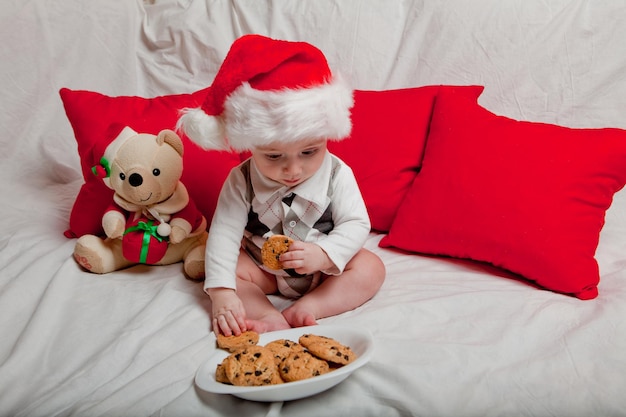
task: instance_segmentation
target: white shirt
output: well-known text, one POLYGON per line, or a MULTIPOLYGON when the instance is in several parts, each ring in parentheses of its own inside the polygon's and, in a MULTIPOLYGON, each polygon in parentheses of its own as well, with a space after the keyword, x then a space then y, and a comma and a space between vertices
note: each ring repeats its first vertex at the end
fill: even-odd
POLYGON ((334 264, 333 269, 321 272, 334 275, 341 274, 349 260, 363 247, 371 226, 366 207, 352 171, 344 162, 327 151, 320 169, 309 179, 294 187, 288 187, 264 177, 258 170, 252 159, 232 169, 222 188, 209 232, 206 249, 204 289, 222 287, 236 289, 236 267, 242 238, 248 235, 259 247, 267 237, 276 234, 281 222, 283 233, 296 239, 315 243, 323 249, 334 264), (297 236, 298 226, 284 218, 291 208, 311 227, 330 206, 334 227, 327 235, 312 227, 305 236, 297 236), (269 230, 261 236, 252 236, 245 230, 251 206, 258 215, 259 219, 269 230), (250 181, 253 191, 252 202, 247 201, 248 183, 242 169, 248 162, 250 167, 250 181), (291 193, 297 194, 289 208, 282 200, 291 193))

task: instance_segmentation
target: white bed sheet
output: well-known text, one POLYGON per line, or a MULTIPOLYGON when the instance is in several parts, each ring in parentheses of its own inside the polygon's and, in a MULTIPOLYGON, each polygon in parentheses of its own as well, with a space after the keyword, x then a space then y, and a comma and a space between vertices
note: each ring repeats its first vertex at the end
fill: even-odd
MULTIPOLYGON (((479 84, 487 86, 480 103, 494 112, 518 119, 555 123, 573 127, 626 127, 626 53, 626 3, 622 0, 587 1, 583 0, 378 1, 370 0, 263 1, 177 0, 130 1, 126 0, 60 1, 10 1, 0 9, 0 124, 3 130, 0 163, 0 416, 264 416, 270 411, 285 416, 408 416, 624 416, 626 407, 626 193, 618 193, 607 217, 597 252, 601 273, 600 294, 596 300, 583 301, 532 287, 493 267, 465 261, 410 255, 377 247, 381 235, 371 234, 366 246, 381 256, 387 267, 387 280, 375 298, 356 310, 319 322, 366 326, 375 336, 376 348, 372 361, 334 389, 307 399, 272 405, 203 392, 194 386, 193 376, 209 352, 209 303, 198 285, 183 279, 179 265, 131 268, 101 277, 81 271, 71 257, 75 241, 63 237, 72 203, 82 182, 75 141, 57 92, 61 87, 98 91, 105 94, 152 96, 195 91, 208 86, 233 40, 246 32, 310 42, 323 49, 332 67, 340 70, 355 88, 377 90, 435 84, 479 84)), ((286 301, 273 297, 278 306, 286 301)))

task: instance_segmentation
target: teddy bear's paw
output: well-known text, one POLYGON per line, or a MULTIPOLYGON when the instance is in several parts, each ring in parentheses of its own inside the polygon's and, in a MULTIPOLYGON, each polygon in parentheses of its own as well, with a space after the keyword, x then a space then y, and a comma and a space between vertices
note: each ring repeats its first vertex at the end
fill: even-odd
POLYGON ((73 256, 77 263, 81 266, 87 270, 91 272, 100 274, 105 273, 103 266, 103 260, 94 248, 90 247, 79 240, 76 245, 75 250, 73 256))
POLYGON ((189 235, 190 234, 181 228, 177 227, 171 227, 171 232, 169 236, 169 240, 171 244, 177 244, 183 242, 189 235))
POLYGON ((199 282, 204 280, 205 276, 204 265, 204 261, 193 260, 191 261, 185 261, 184 266, 184 270, 187 278, 190 280, 199 282))
POLYGON ((185 258, 184 263, 184 270, 187 278, 193 281, 203 281, 205 277, 204 245, 202 245, 194 248, 189 252, 185 258))
POLYGON ((108 273, 122 268, 128 266, 129 262, 124 259, 121 253, 120 241, 116 240, 105 240, 93 235, 84 235, 77 240, 74 252, 74 257, 78 264, 90 272, 100 274, 108 273))

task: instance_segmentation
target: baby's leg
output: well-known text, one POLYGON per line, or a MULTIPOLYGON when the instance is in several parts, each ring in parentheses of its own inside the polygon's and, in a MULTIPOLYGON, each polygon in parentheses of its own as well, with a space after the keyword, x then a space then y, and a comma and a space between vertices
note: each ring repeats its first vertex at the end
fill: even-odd
POLYGON ((329 276, 316 288, 300 298, 282 312, 283 316, 292 327, 298 327, 316 324, 316 319, 336 315, 358 307, 370 299, 377 293, 385 278, 385 269, 384 265, 378 256, 366 249, 361 249, 346 266, 343 273, 337 276, 329 276))
POLYGON ((259 268, 244 250, 241 250, 236 271, 237 277, 237 294, 240 298, 246 311, 247 318, 246 323, 248 329, 261 333, 269 331, 287 329, 290 327, 284 316, 277 310, 265 295, 275 293, 277 290, 275 277, 267 273, 259 268))

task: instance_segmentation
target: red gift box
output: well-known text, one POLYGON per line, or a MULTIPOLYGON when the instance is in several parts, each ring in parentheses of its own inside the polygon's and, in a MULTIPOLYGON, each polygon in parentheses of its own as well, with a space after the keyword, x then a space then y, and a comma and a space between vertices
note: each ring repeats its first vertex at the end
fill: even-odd
POLYGON ((137 223, 127 228, 122 239, 122 251, 125 258, 132 262, 148 264, 154 264, 160 261, 164 256, 167 250, 168 244, 167 238, 160 236, 157 232, 157 228, 158 224, 154 224, 154 220, 140 219, 137 223))

